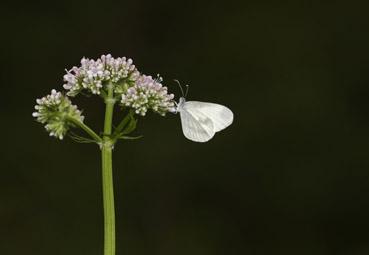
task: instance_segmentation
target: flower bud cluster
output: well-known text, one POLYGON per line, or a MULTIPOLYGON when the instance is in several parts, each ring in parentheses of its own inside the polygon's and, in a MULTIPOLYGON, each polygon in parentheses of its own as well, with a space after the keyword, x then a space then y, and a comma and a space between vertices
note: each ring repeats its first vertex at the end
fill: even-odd
POLYGON ((64 96, 61 92, 57 92, 56 90, 52 90, 50 94, 40 99, 36 100, 37 104, 35 107, 36 111, 32 115, 36 118, 38 122, 45 124, 46 122, 45 129, 49 132, 50 136, 54 136, 60 139, 62 139, 73 124, 69 119, 73 118, 83 123, 84 116, 82 116, 80 110, 78 110, 76 106, 72 104, 68 97, 64 96))
POLYGON ((82 90, 94 94, 100 95, 105 99, 120 100, 121 105, 125 107, 130 107, 134 109, 135 113, 144 116, 149 109, 164 116, 168 112, 175 112, 174 94, 168 94, 167 87, 163 86, 161 77, 154 79, 150 76, 142 75, 136 68, 132 60, 124 57, 120 58, 114 58, 109 54, 103 55, 98 60, 83 58, 79 67, 74 67, 64 75, 64 89, 68 91, 65 95, 55 90, 51 90, 51 94, 37 100, 36 110, 33 114, 37 121, 43 123, 50 135, 62 139, 70 128, 76 125, 83 124, 83 117, 75 105, 73 105, 69 98, 78 95, 82 90))
MULTIPOLYGON (((81 66, 77 67, 75 66, 64 75, 64 80, 65 82, 63 86, 68 91, 67 96, 74 96, 84 89, 93 94, 97 94, 99 95, 106 84, 121 84, 134 82, 139 77, 139 73, 133 63, 132 59, 128 59, 124 57, 120 58, 114 58, 109 54, 107 55, 102 55, 100 59, 95 60, 84 58, 81 61, 81 66)), ((120 91, 123 92, 121 86, 117 86, 116 92, 120 91)))
POLYGON ((175 105, 173 100, 174 96, 173 94, 168 94, 167 88, 161 84, 161 79, 153 79, 151 76, 141 75, 136 81, 134 85, 128 89, 126 93, 122 95, 121 103, 125 106, 134 108, 136 113, 144 116, 149 109, 150 109, 164 116, 166 112, 175 112, 175 105))

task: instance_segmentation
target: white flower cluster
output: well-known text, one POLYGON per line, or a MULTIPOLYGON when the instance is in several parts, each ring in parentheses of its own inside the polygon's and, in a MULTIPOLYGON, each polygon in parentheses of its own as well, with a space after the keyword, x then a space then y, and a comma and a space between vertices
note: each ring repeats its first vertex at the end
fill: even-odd
POLYGON ((123 93, 123 91, 120 85, 134 82, 139 77, 139 73, 133 63, 132 59, 120 58, 114 58, 110 54, 106 55, 102 55, 99 59, 95 60, 84 58, 81 61, 81 67, 74 67, 70 70, 67 73, 64 77, 65 84, 62 86, 68 91, 67 96, 76 96, 81 90, 85 89, 94 94, 100 94, 105 84, 111 83, 117 85, 115 91, 123 93))
POLYGON ((62 93, 52 90, 50 95, 44 97, 36 100, 37 104, 34 109, 38 110, 32 114, 40 123, 46 123, 45 128, 49 132, 50 136, 54 136, 62 140, 69 129, 73 124, 66 118, 74 118, 79 121, 83 122, 84 116, 81 115, 81 111, 78 110, 76 106, 72 104, 68 97, 64 96, 62 93))
POLYGON ((161 79, 153 79, 151 76, 141 75, 136 81, 132 87, 128 88, 126 93, 122 95, 121 103, 125 106, 131 107, 135 109, 136 114, 145 115, 148 109, 150 109, 164 116, 166 112, 175 112, 175 107, 173 99, 175 95, 171 94, 168 94, 167 88, 161 84, 161 79))
POLYGON ((131 60, 124 57, 120 58, 114 58, 110 54, 101 56, 98 60, 83 58, 80 67, 74 67, 63 76, 65 82, 63 86, 67 91, 65 95, 52 89, 51 94, 37 100, 36 110, 33 114, 37 121, 44 124, 47 131, 52 135, 62 140, 69 129, 83 122, 84 118, 81 113, 69 98, 75 96, 83 90, 85 90, 93 94, 101 94, 104 99, 119 100, 122 106, 133 108, 136 114, 144 116, 149 109, 164 116, 168 112, 175 112, 174 94, 168 94, 167 87, 163 86, 161 77, 154 79, 150 76, 140 74, 131 60), (113 91, 108 89, 113 88, 113 91))

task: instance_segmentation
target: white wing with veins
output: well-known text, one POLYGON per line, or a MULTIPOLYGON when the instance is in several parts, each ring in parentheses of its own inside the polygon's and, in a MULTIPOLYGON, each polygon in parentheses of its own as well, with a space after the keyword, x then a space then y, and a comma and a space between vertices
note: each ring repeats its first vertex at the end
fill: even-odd
POLYGON ((232 124, 233 120, 233 112, 228 108, 224 106, 219 104, 203 102, 195 101, 188 101, 184 103, 183 109, 188 111, 194 109, 210 119, 213 123, 214 128, 214 132, 217 132, 222 130, 232 124))
POLYGON ((195 108, 191 107, 186 107, 187 103, 186 102, 180 112, 182 128, 185 137, 193 141, 198 142, 206 142, 210 140, 215 134, 213 121, 207 116, 195 108))

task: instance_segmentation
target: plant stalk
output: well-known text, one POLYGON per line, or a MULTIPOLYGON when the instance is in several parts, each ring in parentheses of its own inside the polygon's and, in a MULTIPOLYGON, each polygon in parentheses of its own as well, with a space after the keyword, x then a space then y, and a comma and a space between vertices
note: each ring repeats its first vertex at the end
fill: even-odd
POLYGON ((68 120, 85 131, 86 133, 98 143, 101 143, 102 141, 101 137, 97 135, 94 131, 85 124, 79 120, 71 117, 68 117, 68 120))
POLYGON ((108 85, 108 93, 105 99, 106 108, 105 112, 104 133, 101 149, 102 161, 102 180, 103 196, 104 218, 104 255, 115 255, 115 219, 114 196, 113 182, 112 159, 112 151, 114 143, 111 138, 113 114, 115 101, 113 97, 113 87, 108 85))

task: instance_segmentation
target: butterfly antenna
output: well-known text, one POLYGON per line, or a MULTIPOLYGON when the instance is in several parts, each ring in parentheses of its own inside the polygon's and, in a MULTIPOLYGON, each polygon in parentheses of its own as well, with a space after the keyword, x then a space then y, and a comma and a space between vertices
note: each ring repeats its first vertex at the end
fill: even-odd
POLYGON ((185 96, 184 96, 186 99, 189 89, 189 85, 187 83, 186 88, 185 96))
POLYGON ((181 91, 183 97, 184 96, 185 98, 185 95, 182 87, 179 81, 180 80, 175 79, 174 80, 178 85, 181 91))

